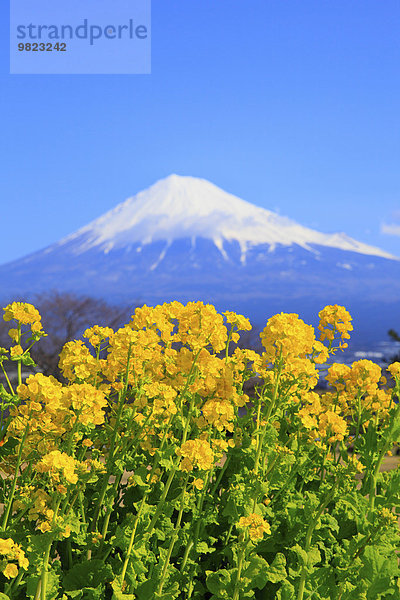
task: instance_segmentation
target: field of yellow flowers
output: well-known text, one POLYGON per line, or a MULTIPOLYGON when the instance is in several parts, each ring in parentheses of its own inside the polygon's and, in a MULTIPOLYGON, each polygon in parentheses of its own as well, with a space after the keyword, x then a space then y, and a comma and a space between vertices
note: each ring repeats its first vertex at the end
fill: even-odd
POLYGON ((252 329, 248 319, 229 311, 220 315, 212 305, 194 302, 137 308, 129 323, 116 331, 95 325, 84 332, 83 340, 70 340, 58 357, 63 381, 37 373, 22 381, 22 366, 31 366, 30 348, 44 336, 39 312, 30 304, 14 301, 4 309, 4 320, 10 323, 11 348, 0 348, 0 363, 6 383, 1 387, 0 498, 0 600, 175 600, 307 600, 400 599, 399 536, 400 470, 380 471, 383 459, 400 440, 400 362, 389 366, 392 382, 386 382, 379 366, 365 359, 350 366, 334 362, 335 353, 345 348, 352 329, 351 317, 343 306, 326 306, 319 314, 318 340, 313 328, 294 314, 278 314, 269 319, 261 335, 263 353, 238 348, 240 332, 252 329), (324 370, 331 389, 321 395, 315 392, 320 370, 324 370), (244 392, 245 382, 256 375, 260 382, 251 400, 244 392), (16 363, 19 381, 15 390, 7 375, 7 362, 16 363), (355 474, 362 474, 361 487, 355 474))

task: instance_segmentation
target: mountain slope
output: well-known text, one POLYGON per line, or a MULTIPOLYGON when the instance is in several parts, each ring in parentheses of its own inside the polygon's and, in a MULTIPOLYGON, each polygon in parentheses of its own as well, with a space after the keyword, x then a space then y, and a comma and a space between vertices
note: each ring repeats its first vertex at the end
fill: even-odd
POLYGON ((222 252, 224 241, 238 241, 243 254, 249 245, 269 244, 272 250, 277 244, 288 245, 295 243, 307 249, 313 244, 355 251, 360 253, 391 258, 395 258, 382 250, 361 243, 343 234, 334 234, 328 235, 302 226, 289 219, 278 215, 268 210, 256 206, 222 190, 208 181, 191 177, 182 177, 173 175, 159 181, 148 189, 127 200, 59 243, 63 244, 74 241, 77 253, 85 252, 91 248, 98 247, 107 252, 135 243, 147 244, 160 240, 165 240, 170 243, 176 239, 197 237, 211 239, 222 252))
POLYGON ((386 327, 385 315, 381 316, 379 307, 385 305, 386 318, 400 303, 400 260, 384 251, 359 242, 342 233, 326 234, 304 227, 291 220, 242 200, 201 179, 172 175, 122 203, 81 229, 49 247, 0 268, 4 297, 10 298, 54 288, 99 296, 114 300, 154 303, 176 299, 183 301, 199 299, 215 303, 220 309, 238 309, 261 323, 273 312, 296 311, 309 320, 326 304, 335 303, 343 304, 363 315, 360 323, 365 331, 386 327))

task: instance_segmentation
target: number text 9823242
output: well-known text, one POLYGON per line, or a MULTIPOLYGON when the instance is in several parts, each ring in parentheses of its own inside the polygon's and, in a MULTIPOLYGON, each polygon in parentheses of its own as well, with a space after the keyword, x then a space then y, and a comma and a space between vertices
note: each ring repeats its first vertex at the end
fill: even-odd
POLYGON ((18 43, 18 49, 20 52, 24 51, 41 52, 45 51, 49 52, 56 51, 56 52, 63 51, 67 51, 67 45, 65 42, 59 43, 60 42, 55 43, 47 42, 46 43, 42 42, 43 43, 18 43))

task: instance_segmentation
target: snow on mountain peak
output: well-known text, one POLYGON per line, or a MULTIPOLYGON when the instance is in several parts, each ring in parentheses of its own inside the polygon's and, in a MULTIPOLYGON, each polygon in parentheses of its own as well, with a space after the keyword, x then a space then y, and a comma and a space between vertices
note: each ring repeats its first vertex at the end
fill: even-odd
POLYGON ((381 249, 366 245, 340 233, 326 234, 304 227, 289 219, 250 203, 224 191, 206 180, 187 176, 171 175, 125 201, 68 237, 60 241, 60 246, 74 240, 79 243, 75 251, 79 253, 98 246, 105 252, 137 243, 143 245, 160 240, 165 240, 168 246, 174 239, 191 238, 193 242, 196 237, 212 239, 224 256, 223 240, 239 242, 242 254, 241 261, 245 263, 247 247, 260 244, 269 244, 271 251, 278 244, 286 245, 297 244, 308 250, 314 250, 309 246, 314 244, 388 258, 396 258, 381 249))

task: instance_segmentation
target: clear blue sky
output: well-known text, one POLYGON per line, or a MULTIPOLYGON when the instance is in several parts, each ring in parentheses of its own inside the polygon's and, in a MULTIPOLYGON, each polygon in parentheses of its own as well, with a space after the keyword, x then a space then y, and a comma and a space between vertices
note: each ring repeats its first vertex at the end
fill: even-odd
POLYGON ((0 4, 0 81, 1 149, 0 172, 1 216, 0 265, 53 243, 159 179, 173 173, 203 177, 234 194, 325 232, 340 231, 400 255, 400 1, 396 0, 152 0, 152 75, 9 75, 8 1, 0 4))

